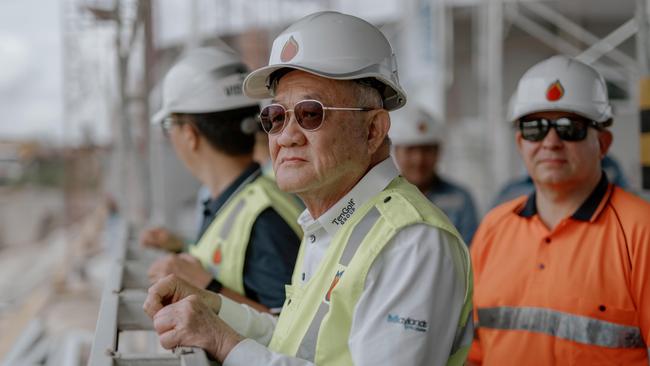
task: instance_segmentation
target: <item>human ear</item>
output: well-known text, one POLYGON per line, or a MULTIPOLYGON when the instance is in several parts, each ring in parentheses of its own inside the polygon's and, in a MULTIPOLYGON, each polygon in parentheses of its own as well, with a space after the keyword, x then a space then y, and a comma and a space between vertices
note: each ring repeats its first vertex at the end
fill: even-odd
POLYGON ((387 111, 383 109, 368 112, 372 113, 368 127, 367 139, 369 154, 372 155, 380 148, 388 134, 391 124, 389 115, 387 111))
POLYGON ((609 149, 613 141, 613 134, 608 130, 603 130, 598 132, 598 137, 600 149, 600 155, 601 159, 605 156, 609 149))

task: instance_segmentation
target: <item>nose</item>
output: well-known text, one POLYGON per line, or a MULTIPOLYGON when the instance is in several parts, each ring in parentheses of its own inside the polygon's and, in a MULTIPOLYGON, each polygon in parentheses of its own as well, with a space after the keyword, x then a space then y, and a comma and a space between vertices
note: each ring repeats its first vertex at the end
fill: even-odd
POLYGON ((551 149, 556 149, 562 146, 562 141, 558 135, 556 130, 555 127, 551 127, 549 131, 542 141, 542 145, 544 148, 551 149))
POLYGON ((279 145, 284 147, 293 146, 299 146, 303 144, 306 140, 306 138, 303 131, 298 124, 295 118, 295 114, 291 112, 287 112, 287 114, 284 128, 280 132, 277 137, 277 141, 279 145))

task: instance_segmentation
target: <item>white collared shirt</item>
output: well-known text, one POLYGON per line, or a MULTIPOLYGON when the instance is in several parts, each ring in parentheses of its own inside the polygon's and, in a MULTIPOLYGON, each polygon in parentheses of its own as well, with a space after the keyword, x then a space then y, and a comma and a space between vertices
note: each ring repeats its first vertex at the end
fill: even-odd
MULTIPOLYGON (((397 233, 378 256, 368 272, 364 289, 355 309, 348 344, 355 365, 401 364, 412 365, 445 365, 450 354, 459 316, 463 306, 465 290, 465 274, 453 264, 450 247, 457 239, 447 232, 422 224, 416 224, 408 227, 397 233), (401 318, 427 322, 427 331, 416 331, 395 320, 401 318)), ((391 158, 387 159, 371 169, 352 190, 319 218, 314 220, 306 209, 298 219, 305 236, 303 243, 306 247, 301 276, 303 282, 309 279, 317 269, 335 233, 343 227, 355 210, 384 189, 399 174, 391 158)), ((219 315, 233 328, 248 339, 241 342, 232 350, 224 362, 223 366, 266 365, 311 365, 310 362, 270 351, 266 347, 270 342, 277 319, 271 315, 258 313, 250 308, 223 298, 222 307, 219 315)))

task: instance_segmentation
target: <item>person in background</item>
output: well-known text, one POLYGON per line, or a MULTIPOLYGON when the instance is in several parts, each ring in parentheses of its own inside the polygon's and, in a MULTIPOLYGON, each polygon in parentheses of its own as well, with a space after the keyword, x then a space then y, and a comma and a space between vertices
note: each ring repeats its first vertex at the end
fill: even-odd
POLYGON ((417 106, 407 106, 390 114, 394 123, 389 133, 393 148, 393 156, 403 177, 418 187, 423 194, 446 214, 461 234, 465 242, 469 244, 478 225, 478 220, 475 205, 470 193, 463 187, 444 178, 437 173, 437 165, 442 148, 444 138, 443 127, 433 116, 417 106))
POLYGON ((488 213, 475 234, 471 249, 475 278, 474 314, 478 324, 476 335, 469 358, 474 363, 488 365, 648 365, 650 349, 650 204, 610 182, 600 165, 614 138, 608 127, 614 122, 604 79, 593 67, 567 56, 554 56, 531 67, 519 80, 508 122, 516 124, 515 143, 536 189, 532 193, 502 204, 488 213))
MULTIPOLYGON (((222 48, 202 48, 191 51, 169 71, 163 82, 163 107, 153 118, 154 123, 160 124, 184 166, 207 188, 210 197, 204 202, 202 225, 197 243, 185 248, 188 253, 172 254, 158 260, 149 269, 150 280, 154 282, 172 273, 198 287, 208 289, 265 311, 281 308, 285 298, 284 285, 289 282, 298 251, 301 231, 296 222, 300 210, 292 198, 279 190, 276 184, 262 174, 260 165, 253 160, 253 150, 257 125, 255 118, 259 112, 258 104, 242 94, 241 83, 248 71, 233 50, 222 48)), ((141 237, 142 245, 178 252, 184 250, 182 242, 164 228, 153 228, 144 232, 141 237)))

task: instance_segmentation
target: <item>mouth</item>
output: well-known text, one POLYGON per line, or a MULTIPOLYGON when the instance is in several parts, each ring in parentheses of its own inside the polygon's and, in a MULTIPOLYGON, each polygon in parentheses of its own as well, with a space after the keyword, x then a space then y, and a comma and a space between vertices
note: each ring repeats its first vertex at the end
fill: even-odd
POLYGON ((540 159, 539 162, 541 164, 550 164, 557 165, 566 163, 567 161, 566 159, 558 158, 547 158, 543 159, 540 159))
POLYGON ((292 163, 299 163, 306 162, 306 160, 302 158, 298 157, 284 157, 280 159, 280 165, 287 163, 291 164, 292 163))

